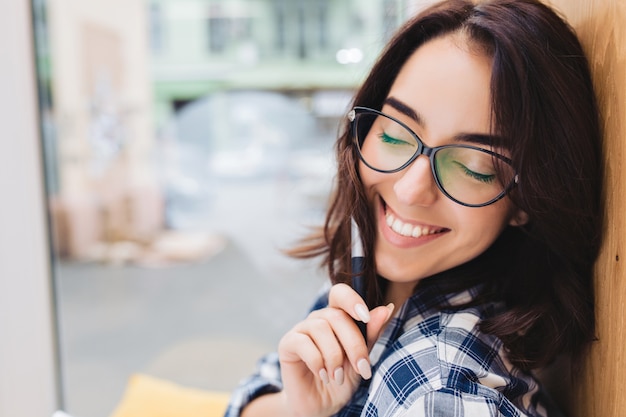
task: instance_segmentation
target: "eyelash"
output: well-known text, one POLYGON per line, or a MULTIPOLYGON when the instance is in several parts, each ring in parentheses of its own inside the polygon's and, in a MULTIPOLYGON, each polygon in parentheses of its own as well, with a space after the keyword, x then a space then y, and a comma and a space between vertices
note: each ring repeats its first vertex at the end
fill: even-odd
POLYGON ((378 136, 380 137, 380 138, 383 142, 391 144, 395 144, 399 145, 404 144, 406 145, 409 144, 405 141, 394 138, 388 135, 384 132, 378 136))
POLYGON ((493 182, 495 175, 491 174, 481 174, 471 170, 462 164, 458 162, 454 162, 460 166, 465 173, 467 175, 475 179, 480 182, 489 183, 493 182))

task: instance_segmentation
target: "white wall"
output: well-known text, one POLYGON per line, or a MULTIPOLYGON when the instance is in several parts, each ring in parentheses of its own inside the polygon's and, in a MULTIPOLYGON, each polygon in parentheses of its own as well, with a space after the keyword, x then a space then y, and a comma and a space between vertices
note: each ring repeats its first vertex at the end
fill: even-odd
POLYGON ((3 0, 0 16, 0 240, 0 417, 35 417, 50 416, 57 406, 57 390, 55 364, 52 307, 48 245, 36 103, 30 2, 26 0, 3 0))

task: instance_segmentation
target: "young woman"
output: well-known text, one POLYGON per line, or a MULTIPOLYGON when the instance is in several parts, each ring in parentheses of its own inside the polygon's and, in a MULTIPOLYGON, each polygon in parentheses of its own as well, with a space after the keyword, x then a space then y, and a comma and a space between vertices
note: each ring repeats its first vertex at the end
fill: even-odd
POLYGON ((234 392, 226 416, 553 416, 558 414, 532 374, 553 361, 558 354, 579 355, 594 336, 592 270, 600 243, 602 226, 600 133, 595 99, 586 60, 574 33, 555 12, 534 0, 495 0, 478 3, 456 0, 435 5, 407 23, 388 45, 357 94, 337 146, 338 168, 336 189, 323 231, 293 253, 302 257, 323 256, 333 285, 317 302, 310 315, 282 338, 277 353, 262 359, 258 371, 234 392), (353 242, 363 246, 359 276, 352 271, 353 242), (367 323, 365 339, 356 322, 367 323), (352 286, 362 279, 362 295, 352 286))

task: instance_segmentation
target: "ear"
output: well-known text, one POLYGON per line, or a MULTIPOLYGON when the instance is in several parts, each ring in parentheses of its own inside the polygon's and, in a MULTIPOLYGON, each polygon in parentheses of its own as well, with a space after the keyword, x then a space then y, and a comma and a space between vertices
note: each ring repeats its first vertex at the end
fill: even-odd
POLYGON ((520 209, 515 209, 515 210, 509 221, 509 225, 514 226, 522 226, 526 224, 528 222, 529 218, 528 214, 524 211, 520 209))

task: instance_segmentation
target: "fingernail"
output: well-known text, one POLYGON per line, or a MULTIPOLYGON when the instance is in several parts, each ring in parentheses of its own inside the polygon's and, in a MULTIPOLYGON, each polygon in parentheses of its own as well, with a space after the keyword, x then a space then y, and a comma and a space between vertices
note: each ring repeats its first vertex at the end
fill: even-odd
POLYGON ((395 309, 395 305, 392 303, 390 303, 386 306, 389 311, 387 318, 388 321, 391 317, 395 309))
POLYGON ((334 378, 335 382, 339 385, 342 385, 344 381, 344 371, 342 367, 339 367, 335 369, 334 374, 334 378))
POLYGON ((361 321, 365 323, 369 322, 370 318, 370 315, 368 310, 366 306, 362 304, 356 304, 354 308, 357 315, 361 320, 361 321))
POLYGON ((357 362, 357 368, 359 372, 359 373, 363 378, 367 380, 371 378, 371 368, 369 363, 367 359, 363 358, 357 362))
POLYGON ((322 381, 326 384, 327 384, 331 381, 329 381, 329 377, 327 372, 323 367, 319 372, 319 376, 322 381))

